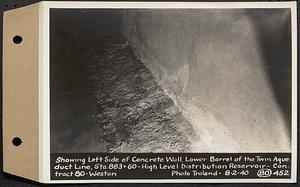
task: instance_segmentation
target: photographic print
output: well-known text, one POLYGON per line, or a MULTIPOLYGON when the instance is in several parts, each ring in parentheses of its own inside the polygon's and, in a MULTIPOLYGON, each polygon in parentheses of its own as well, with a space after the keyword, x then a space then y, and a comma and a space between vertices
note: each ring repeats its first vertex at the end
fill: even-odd
POLYGON ((51 152, 127 152, 132 153, 157 152, 291 152, 291 19, 290 9, 125 9, 50 9, 50 50, 51 152))
MULTIPOLYGON (((36 31, 32 38, 27 36, 27 32, 11 33, 11 25, 4 33, 7 39, 17 35, 22 39, 17 45, 13 39, 5 46, 13 51, 23 50, 34 58, 30 61, 35 69, 28 70, 29 65, 22 64, 22 59, 17 60, 23 66, 16 73, 25 80, 16 86, 6 86, 6 101, 15 101, 5 105, 13 111, 18 102, 23 109, 5 115, 11 124, 18 124, 11 114, 20 114, 18 119, 25 115, 36 119, 36 123, 27 125, 28 129, 32 129, 30 136, 21 135, 9 130, 15 126, 5 126, 7 137, 11 142, 11 136, 20 138, 20 146, 11 146, 10 142, 5 144, 11 155, 15 155, 20 149, 25 149, 37 158, 35 163, 38 167, 33 178, 45 183, 127 183, 131 182, 152 183, 292 183, 296 182, 297 170, 297 17, 295 2, 146 2, 42 2, 32 6, 36 12, 35 20, 31 21, 30 14, 25 20, 14 19, 15 25, 33 25, 37 21, 36 31), (29 100, 14 100, 14 96, 23 91, 28 98, 36 98, 35 104, 28 113, 22 111, 33 102, 29 100), (24 85, 36 85, 35 91, 25 90, 24 85), (29 139, 33 141, 38 140, 37 144, 29 144, 29 139)), ((9 63, 6 59, 6 80, 16 80, 13 74, 15 61, 11 58, 9 63)), ((12 169, 19 163, 10 162, 12 169)), ((11 13, 6 20, 15 18, 11 13)), ((6 58, 12 57, 6 50, 6 58)), ((22 11, 31 10, 24 7, 22 11)), ((27 163, 28 169, 31 163, 27 163)))

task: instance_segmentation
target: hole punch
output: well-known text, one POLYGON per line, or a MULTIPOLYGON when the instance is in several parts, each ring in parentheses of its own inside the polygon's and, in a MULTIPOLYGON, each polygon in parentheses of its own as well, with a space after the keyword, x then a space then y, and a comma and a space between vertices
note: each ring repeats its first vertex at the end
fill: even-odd
POLYGON ((20 44, 22 42, 23 38, 21 36, 17 35, 13 37, 13 42, 16 44, 20 44))
POLYGON ((14 139, 13 137, 12 144, 15 146, 19 146, 23 143, 21 139, 19 137, 15 137, 14 139))

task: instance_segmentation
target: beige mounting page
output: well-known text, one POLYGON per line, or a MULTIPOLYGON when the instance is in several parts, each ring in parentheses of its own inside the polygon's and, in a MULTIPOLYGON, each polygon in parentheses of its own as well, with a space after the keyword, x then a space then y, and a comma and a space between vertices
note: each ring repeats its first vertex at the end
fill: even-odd
POLYGON ((39 13, 40 3, 15 10, 4 12, 3 26, 4 30, 3 35, 3 155, 4 171, 12 174, 33 180, 39 181, 39 142, 39 84, 39 49, 40 17, 39 13), (15 44, 12 39, 17 35, 23 36, 24 40, 19 44, 15 44), (13 138, 21 138, 23 143, 17 147, 12 144, 13 138))
MULTIPOLYGON (((296 2, 196 2, 83 2, 45 1, 24 7, 4 12, 3 26, 3 170, 7 173, 42 183, 221 183, 295 183, 297 176, 297 22, 296 2), (251 177, 246 178, 250 170, 237 172, 240 177, 223 165, 225 177, 216 178, 223 170, 214 174, 209 178, 203 178, 205 171, 193 172, 189 170, 180 173, 185 153, 192 161, 197 155, 203 160, 210 157, 210 153, 216 157, 220 154, 225 165, 237 157, 259 159, 255 154, 272 155, 262 163, 274 161, 276 155, 285 154, 290 155, 289 165, 279 166, 279 170, 273 170, 263 167, 251 177), (74 176, 72 162, 84 165, 78 168, 94 171, 97 166, 92 162, 101 161, 108 155, 125 159, 123 165, 132 167, 125 158, 132 158, 133 164, 145 164, 138 157, 147 157, 149 152, 167 159, 177 155, 173 165, 160 166, 153 158, 149 162, 160 167, 157 171, 163 173, 153 177, 151 172, 143 171, 134 171, 123 168, 115 173, 111 171, 95 173, 87 172, 81 176, 74 176), (275 47, 287 41, 267 40, 269 32, 276 30, 275 16, 283 28, 287 17, 290 25, 290 40, 284 48, 291 48, 286 52, 275 47), (272 66, 279 68, 286 67, 274 63, 278 59, 287 59, 291 61, 289 70, 275 71, 272 66), (157 89, 143 100, 129 100, 142 97, 139 87, 148 90, 157 89), (260 21, 254 11, 265 10, 270 17, 260 21), (109 67, 99 65, 101 62, 110 62, 115 74, 109 74, 109 67), (269 57, 268 47, 278 50, 276 57, 269 57), (108 106, 102 100, 109 97, 117 100, 108 106), (290 100, 281 99, 285 94, 284 89, 290 89, 290 100), (109 129, 114 125, 111 121, 125 126, 121 129, 109 129), (110 26, 102 33, 94 30, 102 27, 101 24, 110 26), (138 64, 139 71, 131 72, 127 68, 138 64), (133 176, 143 173, 146 177, 126 178, 128 173, 133 176), (101 87, 98 85, 113 85, 118 81, 123 83, 115 87, 101 87), (126 62, 128 66, 113 65, 116 61, 126 62), (127 125, 133 123, 135 117, 141 123, 135 123, 135 129, 127 125), (169 169, 170 177, 165 177, 163 167, 169 169), (79 63, 86 60, 87 64, 67 65, 73 61, 79 63), (261 35, 253 32, 256 28, 261 28, 261 35), (119 88, 102 97, 105 91, 119 88), (80 51, 89 55, 84 58, 79 56, 80 51), (86 166, 87 162, 94 159, 90 164, 94 170, 86 166), (224 154, 234 154, 226 160, 224 154), (277 74, 283 75, 288 78, 277 78, 277 74), (196 29, 197 20, 203 21, 196 29), (128 94, 119 98, 115 98, 119 94, 128 94), (80 47, 68 47, 69 43, 80 47), (140 124, 151 125, 148 129, 140 124), (127 114, 126 119, 119 110, 127 114), (102 127, 100 122, 109 124, 102 127), (284 85, 276 88, 276 83, 284 85), (121 104, 126 99, 126 107, 121 104), (71 168, 66 167, 66 163, 71 164, 71 168), (122 78, 113 82, 117 76, 122 78), (236 16, 241 18, 233 22, 236 16), (220 27, 214 21, 220 21, 220 27), (290 178, 283 178, 286 173, 290 178), (158 103, 158 108, 152 103, 158 103), (155 108, 148 114, 150 108, 155 108), (137 93, 128 93, 133 90, 137 93)), ((107 165, 117 161, 113 159, 107 159, 107 165)))

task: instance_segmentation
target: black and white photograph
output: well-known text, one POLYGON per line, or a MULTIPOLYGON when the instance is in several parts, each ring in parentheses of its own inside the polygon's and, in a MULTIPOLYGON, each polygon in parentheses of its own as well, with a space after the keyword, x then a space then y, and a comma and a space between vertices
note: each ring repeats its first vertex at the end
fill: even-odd
POLYGON ((51 153, 81 153, 96 152, 119 153, 137 153, 242 152, 291 152, 291 92, 292 88, 291 75, 292 68, 291 37, 291 9, 250 8, 244 9, 110 9, 55 9, 50 9, 50 138, 51 153))
POLYGON ((35 182, 56 184, 77 183, 247 183, 297 183, 297 168, 297 136, 298 132, 297 119, 297 1, 255 2, 166 2, 42 1, 18 7, 7 6, 3 16, 3 170, 7 174, 35 182))

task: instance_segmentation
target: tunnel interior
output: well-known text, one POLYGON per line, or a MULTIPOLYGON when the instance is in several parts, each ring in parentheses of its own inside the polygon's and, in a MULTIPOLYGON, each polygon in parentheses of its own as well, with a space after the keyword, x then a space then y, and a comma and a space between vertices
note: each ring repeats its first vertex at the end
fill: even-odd
POLYGON ((247 151, 290 151, 291 111, 291 34, 290 11, 285 9, 225 10, 190 10, 178 9, 174 10, 124 9, 50 9, 50 142, 51 152, 195 152, 222 151, 226 152, 247 151))

